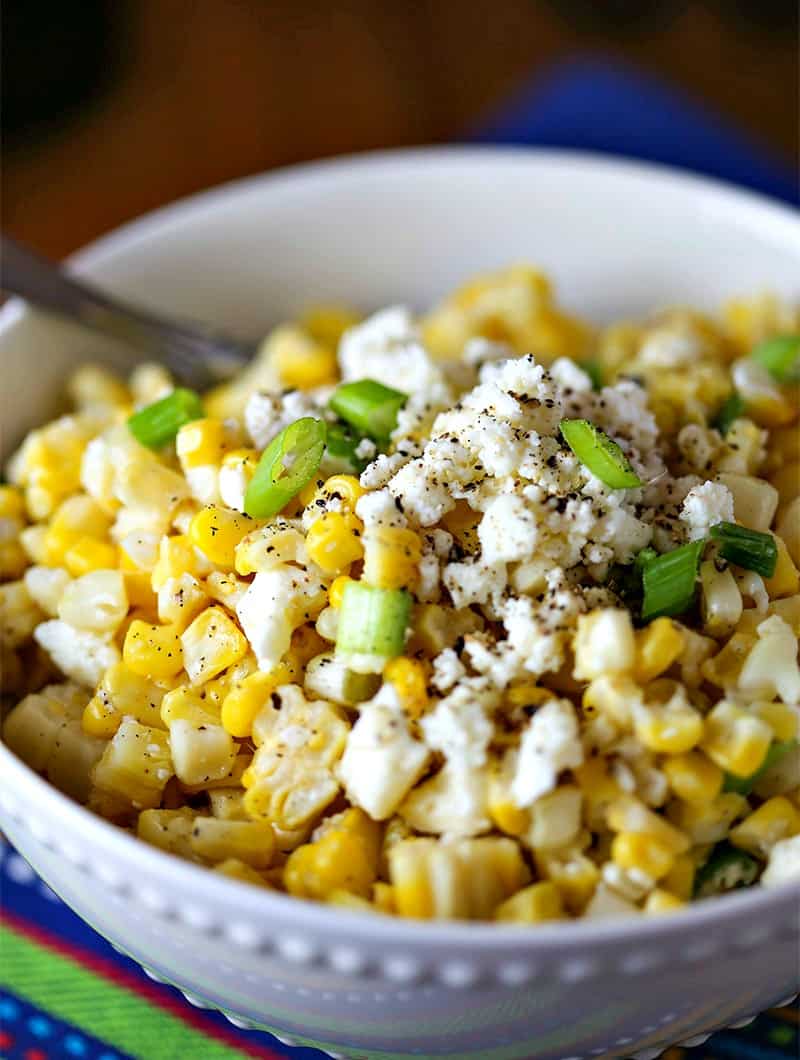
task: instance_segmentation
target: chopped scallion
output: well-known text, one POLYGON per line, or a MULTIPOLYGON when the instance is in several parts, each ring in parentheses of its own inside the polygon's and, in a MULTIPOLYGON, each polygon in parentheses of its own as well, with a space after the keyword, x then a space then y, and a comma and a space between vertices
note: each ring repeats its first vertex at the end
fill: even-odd
POLYGON ((323 421, 308 416, 294 422, 278 434, 262 453, 258 466, 245 494, 245 513, 258 518, 269 518, 279 512, 311 479, 319 466, 325 446, 326 436, 326 427, 323 421))
POLYGON ((350 581, 345 587, 340 608, 336 649, 337 653, 353 656, 371 656, 386 659, 402 654, 411 606, 411 595, 404 590, 372 587, 362 582, 350 581))
POLYGON ((582 369, 589 377, 592 383, 592 386, 595 391, 601 390, 604 384, 602 364, 595 359, 588 359, 577 363, 578 367, 582 369))
POLYGON ((720 408, 712 425, 725 437, 732 424, 736 419, 741 417, 745 411, 745 403, 739 392, 733 391, 720 408))
POLYGON ((760 364, 779 382, 792 382, 800 378, 800 335, 782 335, 767 340, 759 344, 751 353, 751 358, 760 364))
POLYGON ((327 426, 327 450, 331 456, 344 461, 360 474, 369 461, 358 456, 356 451, 364 439, 364 436, 356 432, 347 424, 339 421, 327 426))
POLYGON ((601 430, 586 419, 565 419, 560 422, 561 433, 570 448, 589 471, 607 485, 615 489, 641 486, 641 482, 621 448, 601 430))
POLYGON ((371 438, 382 441, 388 439, 397 424, 397 414, 407 400, 407 395, 371 379, 365 379, 340 385, 331 397, 329 404, 335 413, 359 431, 371 438))
POLYGON ((719 554, 726 560, 745 569, 754 571, 763 577, 770 578, 774 575, 778 554, 776 543, 771 534, 753 530, 728 522, 720 522, 711 528, 710 534, 719 544, 719 554))
POLYGON ((642 609, 642 620, 648 621, 660 616, 674 616, 687 612, 694 599, 699 561, 706 542, 701 540, 680 547, 645 563, 642 569, 644 595, 642 609))
POLYGON ((153 449, 159 449, 174 439, 181 427, 190 422, 204 416, 204 410, 199 396, 191 389, 177 388, 163 398, 137 411, 128 418, 128 426, 132 434, 141 444, 153 449))
POLYGON ((768 770, 778 762, 790 751, 797 746, 797 740, 790 739, 782 741, 773 741, 768 750, 763 763, 755 772, 746 777, 739 777, 726 772, 723 789, 726 792, 733 792, 748 796, 753 789, 768 770))
POLYGON ((759 872, 758 862, 748 854, 726 842, 721 842, 715 846, 706 862, 697 872, 694 885, 694 898, 703 898, 710 897, 748 886, 754 882, 759 872))

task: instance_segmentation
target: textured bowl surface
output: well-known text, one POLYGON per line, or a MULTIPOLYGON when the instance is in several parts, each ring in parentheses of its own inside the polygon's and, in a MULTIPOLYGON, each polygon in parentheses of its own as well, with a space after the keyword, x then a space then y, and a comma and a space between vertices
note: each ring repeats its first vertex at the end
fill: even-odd
MULTIPOLYGON (((50 885, 92 925, 157 977, 178 985, 194 1003, 218 1006, 236 1022, 272 1028, 284 1041, 315 1043, 336 1057, 574 1058, 607 1055, 653 1057, 673 1041, 699 1040, 715 1028, 741 1021, 798 990, 799 888, 753 891, 696 906, 678 917, 550 925, 535 930, 470 924, 422 924, 327 909, 246 887, 150 849, 68 801, 0 747, 0 826, 50 885)), ((346 299, 367 309, 403 301, 421 309, 474 272, 520 260, 535 262, 550 272, 567 307, 599 321, 681 301, 713 309, 724 297, 766 288, 800 296, 800 219, 790 211, 719 185, 658 169, 564 153, 484 149, 448 149, 363 156, 247 180, 166 208, 102 240, 74 259, 79 271, 113 291, 170 313, 204 319, 253 336, 310 301, 346 299)), ((126 351, 10 303, 0 313, 0 349, 5 377, 0 412, 6 448, 55 409, 65 371, 86 355, 124 364, 126 351)))

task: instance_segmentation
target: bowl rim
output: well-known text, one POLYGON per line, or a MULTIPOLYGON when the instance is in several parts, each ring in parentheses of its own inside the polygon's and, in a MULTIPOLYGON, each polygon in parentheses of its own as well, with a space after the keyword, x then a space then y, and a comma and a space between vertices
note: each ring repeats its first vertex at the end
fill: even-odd
MULTIPOLYGON (((237 915, 317 932, 343 928, 359 940, 405 945, 436 944, 464 950, 514 950, 558 947, 572 950, 604 942, 656 942, 674 936, 678 927, 690 932, 763 917, 772 906, 789 906, 800 893, 800 883, 789 882, 770 889, 759 887, 688 905, 676 912, 657 917, 634 916, 600 920, 579 919, 531 926, 466 920, 440 921, 383 916, 301 899, 277 891, 261 890, 155 848, 76 803, 15 756, 0 739, 0 787, 6 787, 29 808, 29 813, 11 814, 25 823, 38 807, 51 803, 53 812, 42 816, 47 820, 64 819, 72 832, 80 833, 83 848, 119 855, 122 861, 144 863, 152 876, 169 875, 176 892, 200 897, 213 908, 237 908, 237 915)), ((458 145, 364 152, 290 166, 245 177, 176 200, 123 224, 66 258, 77 273, 93 278, 96 271, 147 241, 191 225, 207 211, 219 211, 241 196, 295 192, 301 186, 355 178, 366 172, 413 170, 420 166, 464 166, 531 165, 559 170, 585 169, 626 181, 677 188, 711 206, 736 211, 738 220, 765 225, 786 237, 786 225, 800 255, 800 213, 767 197, 721 181, 666 166, 586 152, 514 145, 458 145)), ((0 308, 0 333, 11 327, 28 309, 15 297, 0 308)), ((59 850, 58 837, 51 844, 59 850)))

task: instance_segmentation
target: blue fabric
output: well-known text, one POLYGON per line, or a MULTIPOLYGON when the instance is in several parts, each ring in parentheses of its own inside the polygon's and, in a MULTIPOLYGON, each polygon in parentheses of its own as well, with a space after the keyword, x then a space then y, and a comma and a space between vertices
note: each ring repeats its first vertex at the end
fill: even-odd
POLYGON ((477 142, 532 144, 543 146, 589 150, 675 166, 731 182, 796 205, 800 204, 800 182, 790 166, 771 156, 768 150, 719 116, 676 89, 647 74, 600 59, 587 58, 559 66, 538 77, 481 124, 470 137, 477 142))

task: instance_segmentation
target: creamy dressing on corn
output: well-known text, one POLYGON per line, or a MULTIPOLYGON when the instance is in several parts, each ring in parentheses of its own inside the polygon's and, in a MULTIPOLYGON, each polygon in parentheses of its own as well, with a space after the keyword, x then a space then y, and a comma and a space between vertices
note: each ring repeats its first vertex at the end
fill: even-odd
POLYGON ((61 789, 144 840, 239 879, 318 900, 402 916, 488 918, 532 923, 556 918, 666 912, 743 879, 772 885, 800 875, 800 666, 800 520, 797 394, 747 357, 753 345, 772 334, 800 329, 800 310, 761 300, 734 302, 719 321, 678 309, 597 332, 559 309, 544 276, 521 265, 467 285, 422 319, 396 306, 359 321, 349 310, 327 309, 273 331, 243 376, 205 396, 205 418, 185 424, 162 451, 144 448, 127 429, 128 415, 169 393, 173 383, 159 365, 138 367, 127 386, 96 367, 81 367, 69 385, 75 411, 31 433, 8 464, 9 486, 0 487, 0 600, 4 680, 17 701, 2 730, 9 747, 61 789), (355 449, 362 473, 326 452, 314 476, 280 514, 266 521, 243 514, 260 453, 287 427, 306 415, 334 424, 328 403, 338 381, 374 380, 408 395, 388 440, 361 437, 355 449), (413 604, 400 656, 336 653, 343 597, 352 582, 410 594, 413 604), (640 622, 636 557, 666 553, 702 541, 695 603, 678 615, 640 622), (617 445, 641 485, 614 490, 570 449, 559 429, 563 419, 586 420, 617 445), (774 537, 778 560, 770 577, 722 559, 711 530, 734 523, 774 537), (745 411, 722 431, 715 418, 734 387, 745 411))

